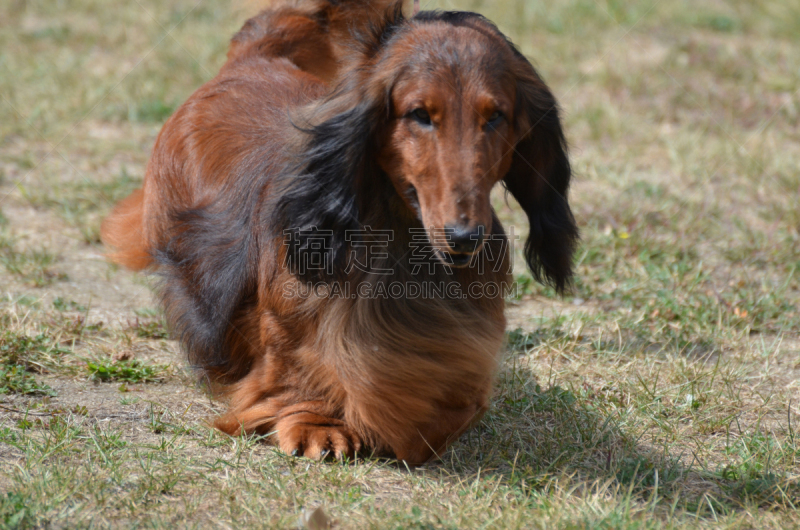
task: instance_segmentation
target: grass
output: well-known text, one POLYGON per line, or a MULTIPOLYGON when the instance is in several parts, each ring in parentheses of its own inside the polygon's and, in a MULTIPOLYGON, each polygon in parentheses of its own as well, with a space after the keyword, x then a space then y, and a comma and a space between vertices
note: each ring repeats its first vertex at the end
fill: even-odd
POLYGON ((132 177, 123 165, 118 176, 104 182, 99 183, 86 180, 65 183, 51 189, 29 190, 21 187, 22 194, 33 207, 40 208, 47 208, 53 210, 66 222, 80 230, 83 241, 87 244, 93 244, 100 243, 100 222, 103 216, 109 213, 109 207, 128 195, 135 189, 141 186, 141 179, 132 177))
MULTIPOLYGON (((140 184, 148 155, 163 120, 223 63, 227 38, 241 25, 247 11, 219 1, 145 0, 109 8, 98 0, 5 2, 0 9, 0 102, 0 442, 0 526, 12 528, 58 527, 294 527, 305 510, 322 506, 337 528, 785 528, 800 526, 800 408, 800 135, 799 0, 700 3, 639 1, 439 0, 425 7, 478 10, 497 22, 534 62, 561 102, 576 175, 571 198, 582 233, 574 289, 564 300, 535 282, 517 265, 518 298, 509 302, 508 348, 490 413, 436 463, 415 470, 369 458, 345 464, 317 463, 282 455, 255 438, 228 438, 206 424, 222 404, 209 401, 180 360, 144 278, 102 264, 98 223, 116 201, 140 184)), ((496 206, 505 226, 524 227, 524 215, 498 197, 496 206)))
POLYGON ((54 272, 52 267, 58 260, 58 256, 52 253, 49 249, 42 247, 38 248, 34 247, 21 250, 17 246, 13 237, 0 225, 0 263, 8 273, 14 275, 36 287, 42 287, 50 284, 55 281, 66 280, 67 276, 63 273, 54 272))
POLYGON ((147 383, 158 382, 162 380, 161 374, 165 371, 165 367, 151 365, 145 364, 137 360, 109 362, 105 361, 87 362, 86 367, 90 378, 94 380, 106 382, 116 381, 126 383, 147 383))
POLYGON ((45 384, 38 383, 32 372, 45 370, 45 364, 50 364, 54 356, 63 352, 55 346, 50 338, 42 334, 32 337, 6 330, 0 337, 0 394, 8 394, 12 393, 28 395, 53 395, 52 390, 45 384))
POLYGON ((158 320, 144 319, 140 320, 138 313, 137 316, 133 322, 129 322, 128 330, 135 334, 138 338, 161 339, 166 339, 170 336, 165 322, 163 318, 158 320))
POLYGON ((37 395, 41 394, 48 395, 52 395, 52 390, 47 385, 38 383, 33 375, 27 372, 27 368, 23 365, 3 363, 0 367, 0 394, 7 394, 12 393, 28 395, 37 395))

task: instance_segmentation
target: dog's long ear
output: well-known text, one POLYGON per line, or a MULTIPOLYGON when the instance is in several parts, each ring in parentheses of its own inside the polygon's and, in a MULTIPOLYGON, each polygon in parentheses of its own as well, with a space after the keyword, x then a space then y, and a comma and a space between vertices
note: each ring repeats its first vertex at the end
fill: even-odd
POLYGON ((346 237, 347 231, 359 229, 361 190, 367 177, 376 170, 375 158, 378 130, 385 117, 382 104, 362 94, 343 93, 324 103, 313 112, 312 123, 308 128, 301 126, 304 139, 299 151, 298 164, 280 195, 275 211, 278 217, 276 224, 283 232, 289 270, 299 278, 310 280, 327 280, 341 275, 346 263, 348 248, 346 237))
POLYGON ((530 224, 529 236, 525 244, 525 256, 535 280, 552 285, 561 293, 570 282, 572 273, 572 257, 578 238, 578 231, 567 199, 567 195, 571 174, 566 142, 560 122, 558 105, 553 95, 526 59, 518 54, 516 118, 515 125, 519 135, 511 168, 504 178, 504 185, 526 212, 530 224))
POLYGON ((389 93, 397 69, 367 66, 405 21, 402 11, 403 2, 399 0, 388 5, 384 16, 352 35, 353 59, 348 69, 339 76, 343 81, 330 97, 297 122, 303 141, 297 152, 297 164, 284 182, 273 210, 272 226, 281 227, 286 247, 287 268, 298 278, 309 280, 326 280, 343 276, 349 249, 347 231, 361 229, 360 217, 365 207, 375 197, 369 197, 366 189, 380 170, 376 161, 380 146, 381 131, 389 116, 389 93))

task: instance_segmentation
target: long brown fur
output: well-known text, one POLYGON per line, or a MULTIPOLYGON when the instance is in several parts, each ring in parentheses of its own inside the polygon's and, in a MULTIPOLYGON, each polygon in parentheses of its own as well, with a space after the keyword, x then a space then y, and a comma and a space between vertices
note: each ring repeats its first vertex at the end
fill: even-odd
POLYGON ((470 13, 422 13, 406 20, 398 3, 387 0, 300 0, 278 4, 248 22, 232 41, 227 64, 168 120, 157 139, 142 188, 121 202, 104 223, 101 234, 113 260, 135 270, 150 268, 163 276, 161 291, 167 318, 195 364, 202 368, 230 407, 215 425, 232 436, 242 432, 266 434, 286 452, 315 457, 330 453, 340 457, 367 450, 417 464, 439 454, 486 411, 505 332, 504 301, 500 296, 332 296, 330 292, 304 291, 309 281, 328 288, 343 283, 385 291, 392 282, 445 285, 447 293, 480 293, 489 285, 510 285, 508 241, 488 199, 493 186, 501 181, 527 212, 532 227, 525 254, 535 276, 562 289, 569 280, 571 256, 577 233, 566 199, 570 171, 555 99, 530 65, 489 21, 470 13), (390 231, 394 235, 369 270, 347 267, 347 258, 365 250, 352 247, 345 235, 363 228, 390 231), (333 272, 298 272, 290 264, 304 257, 310 248, 299 234, 323 229, 333 272), (413 252, 413 229, 421 230, 433 252, 420 268, 413 252), (442 235, 443 228, 461 235, 461 245, 442 235))

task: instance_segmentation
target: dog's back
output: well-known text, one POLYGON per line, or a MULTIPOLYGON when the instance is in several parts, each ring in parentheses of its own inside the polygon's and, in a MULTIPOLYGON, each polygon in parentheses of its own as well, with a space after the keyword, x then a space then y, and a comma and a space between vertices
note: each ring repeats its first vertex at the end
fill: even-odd
POLYGON ((239 32, 233 37, 228 54, 228 62, 248 56, 287 57, 302 70, 314 74, 329 83, 338 72, 342 62, 350 50, 353 31, 361 31, 382 17, 388 7, 395 4, 397 0, 302 0, 293 2, 284 2, 248 20, 239 32))

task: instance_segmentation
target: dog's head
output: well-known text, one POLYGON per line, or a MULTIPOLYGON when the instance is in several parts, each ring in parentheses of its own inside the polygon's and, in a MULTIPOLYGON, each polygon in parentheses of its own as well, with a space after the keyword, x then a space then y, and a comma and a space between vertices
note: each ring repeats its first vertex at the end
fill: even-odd
MULTIPOLYGON (((556 100, 529 62, 491 23, 476 13, 424 12, 407 21, 396 10, 372 38, 363 38, 364 60, 346 75, 343 83, 317 111, 322 118, 308 131, 309 139, 304 154, 304 183, 288 194, 282 206, 286 223, 340 233, 359 227, 360 202, 371 198, 358 196, 366 181, 385 173, 408 209, 419 218, 440 258, 457 266, 467 266, 473 253, 480 251, 484 238, 492 229, 491 189, 501 181, 528 214, 530 229, 525 249, 526 259, 535 277, 562 289, 571 277, 571 257, 578 234, 567 200, 570 168, 556 100)), ((347 245, 333 238, 331 249, 339 263, 347 245)))

